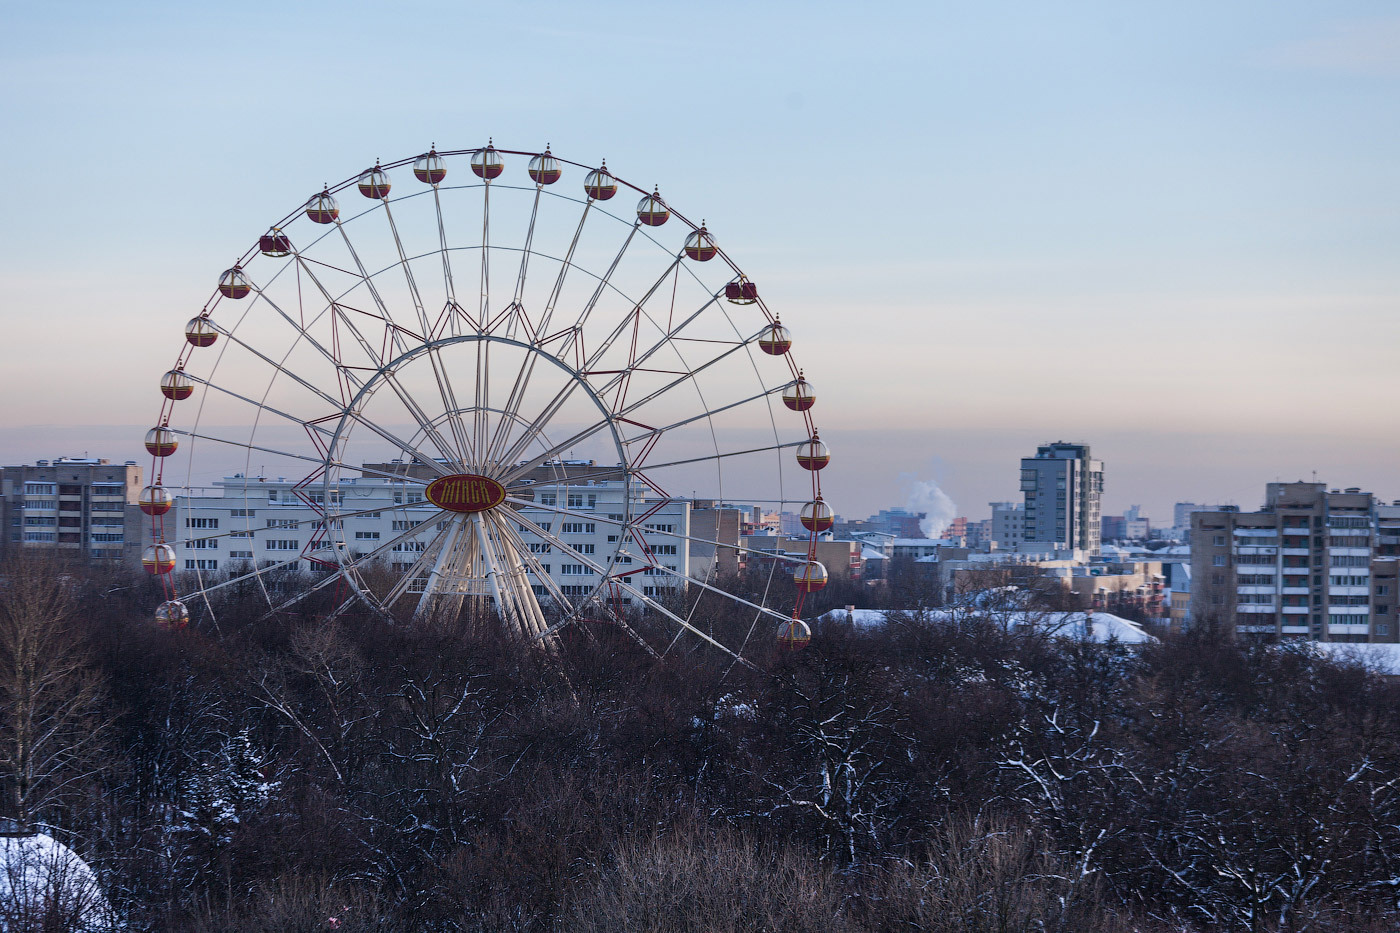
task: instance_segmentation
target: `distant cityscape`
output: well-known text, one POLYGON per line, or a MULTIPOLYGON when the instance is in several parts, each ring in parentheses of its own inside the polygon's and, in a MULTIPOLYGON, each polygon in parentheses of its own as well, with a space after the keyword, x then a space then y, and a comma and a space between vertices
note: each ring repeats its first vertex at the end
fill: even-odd
MULTIPOLYGON (((896 608, 897 582, 912 582, 941 605, 950 605, 997 579, 1049 589, 1065 609, 1114 612, 1177 629, 1193 625, 1226 626, 1238 636, 1363 643, 1400 641, 1397 568, 1400 564, 1400 500, 1388 503, 1357 487, 1333 488, 1318 482, 1266 482, 1259 510, 1192 502, 1176 502, 1169 522, 1155 523, 1135 505, 1116 515, 1101 514, 1106 468, 1087 444, 1056 441, 1019 460, 1019 498, 990 502, 983 516, 957 515, 939 529, 924 512, 894 506, 859 520, 833 515, 814 546, 822 572, 896 608)), ((366 463, 364 476, 341 482, 333 517, 296 481, 276 477, 232 475, 204 489, 169 497, 178 534, 165 542, 179 572, 208 576, 257 567, 313 572, 334 566, 336 547, 360 556, 378 550, 397 573, 408 570, 434 528, 423 521, 437 511, 421 495, 422 465, 366 463)), ((166 492, 144 485, 141 465, 98 458, 61 458, 0 468, 0 546, 57 547, 91 560, 140 567, 158 547, 144 505, 166 492)), ((699 498, 648 504, 645 596, 658 595, 694 579, 781 565, 807 554, 811 515, 699 498)), ((579 554, 609 554, 623 535, 624 495, 637 496, 612 469, 587 461, 562 461, 534 470, 521 532, 530 547, 533 588, 541 599, 584 594, 604 571, 596 565, 551 559, 549 546, 528 531, 529 520, 547 529, 556 503, 597 519, 561 525, 579 554)))

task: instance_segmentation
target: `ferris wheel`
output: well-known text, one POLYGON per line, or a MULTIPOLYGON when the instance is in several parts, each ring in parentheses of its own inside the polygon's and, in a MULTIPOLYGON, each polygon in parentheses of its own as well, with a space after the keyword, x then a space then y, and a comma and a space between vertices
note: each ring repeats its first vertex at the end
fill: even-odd
POLYGON ((816 548, 835 517, 821 496, 820 473, 831 457, 812 420, 814 389, 793 360, 791 334, 709 229, 671 207, 658 190, 629 184, 606 168, 490 145, 381 163, 321 191, 269 228, 221 277, 207 303, 187 325, 174 366, 160 378, 161 414, 145 438, 154 477, 139 497, 153 535, 142 562, 166 589, 155 620, 172 629, 218 612, 221 591, 252 593, 277 613, 321 592, 335 615, 359 600, 393 617, 484 608, 518 637, 544 641, 568 625, 615 624, 656 655, 690 636, 740 659, 756 633, 775 633, 780 647, 802 647, 811 635, 801 618, 804 597, 828 582, 816 548), (801 528, 771 543, 744 535, 758 515, 799 511, 801 528), (708 622, 718 605, 748 624, 722 633, 708 622))

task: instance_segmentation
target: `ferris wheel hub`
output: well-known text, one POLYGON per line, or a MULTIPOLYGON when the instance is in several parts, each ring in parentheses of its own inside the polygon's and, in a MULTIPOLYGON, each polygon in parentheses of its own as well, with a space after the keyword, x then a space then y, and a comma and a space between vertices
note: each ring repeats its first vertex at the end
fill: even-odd
POLYGON ((439 477, 428 485, 424 494, 427 500, 443 510, 458 513, 475 513, 487 511, 500 505, 506 497, 505 487, 495 480, 482 475, 462 473, 439 477))

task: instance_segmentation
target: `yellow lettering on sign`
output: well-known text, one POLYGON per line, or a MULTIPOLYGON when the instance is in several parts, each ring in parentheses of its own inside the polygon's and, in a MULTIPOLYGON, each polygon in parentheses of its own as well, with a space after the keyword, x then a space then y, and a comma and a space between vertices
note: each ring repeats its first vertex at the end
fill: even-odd
POLYGON ((505 489, 500 483, 488 477, 472 474, 454 474, 436 479, 425 489, 425 497, 432 503, 445 510, 463 513, 481 512, 495 507, 505 500, 505 489))

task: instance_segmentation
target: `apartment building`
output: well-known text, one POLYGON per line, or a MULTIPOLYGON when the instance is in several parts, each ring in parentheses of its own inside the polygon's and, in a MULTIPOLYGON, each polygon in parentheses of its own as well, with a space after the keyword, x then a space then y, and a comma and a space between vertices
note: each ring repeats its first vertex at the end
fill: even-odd
POLYGON ((1034 457, 1021 459, 1021 488, 1024 498, 1024 541, 1040 544, 1053 544, 1058 548, 1082 550, 1095 557, 1100 552, 1101 530, 1101 503, 1104 475, 1103 462, 1092 458, 1090 446, 1060 441, 1039 447, 1034 457))
POLYGON ((142 469, 133 461, 113 465, 108 459, 63 457, 52 460, 39 460, 36 464, 0 467, 0 527, 5 528, 0 547, 49 547, 89 560, 124 561, 134 567, 140 563, 142 516, 137 505, 142 485, 142 469))
MULTIPOLYGON (((221 575, 257 567, 317 572, 337 565, 337 552, 379 561, 396 573, 408 573, 448 523, 424 497, 424 484, 382 475, 395 473, 420 481, 437 475, 425 464, 366 464, 364 475, 342 479, 328 500, 320 485, 300 489, 296 480, 235 474, 189 496, 177 496, 173 510, 165 518, 165 539, 176 548, 176 572, 221 575)), ((610 564, 648 597, 681 588, 693 569, 689 501, 653 498, 641 484, 620 479, 615 468, 598 466, 591 461, 566 461, 537 468, 525 477, 529 488, 514 496, 537 504, 520 507, 516 531, 534 559, 527 563, 536 595, 547 600, 551 589, 540 577, 545 575, 565 598, 591 594, 610 564), (561 540, 570 550, 561 549, 526 526, 525 520, 561 540), (624 528, 630 504, 633 528, 624 528)), ((734 560, 734 550, 700 546, 706 561, 734 560)), ((712 520, 737 540, 737 513, 712 520)), ((427 568, 420 565, 414 574, 426 580, 427 568)))
POLYGON ((995 542, 999 549, 1013 550, 1019 547, 1025 539, 1025 515, 1023 503, 1015 502, 989 502, 992 511, 990 539, 995 542))
POLYGON ((1252 513, 1226 508, 1191 513, 1192 567, 1191 619, 1196 624, 1213 620, 1232 624, 1237 634, 1301 638, 1335 642, 1400 642, 1396 616, 1396 545, 1400 543, 1400 504, 1385 507, 1359 488, 1329 489, 1322 482, 1267 483, 1264 508, 1252 513))

